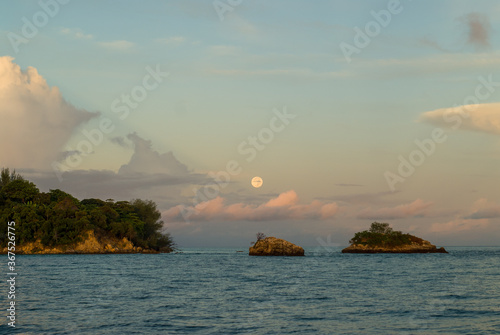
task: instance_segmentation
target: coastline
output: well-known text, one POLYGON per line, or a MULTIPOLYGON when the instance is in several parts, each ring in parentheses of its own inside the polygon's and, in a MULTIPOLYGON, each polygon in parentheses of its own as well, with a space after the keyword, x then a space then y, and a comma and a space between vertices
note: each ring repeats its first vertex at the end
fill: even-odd
MULTIPOLYGON (((67 245, 63 245, 47 246, 42 244, 40 240, 33 242, 29 242, 25 244, 16 246, 16 255, 45 255, 68 254, 128 254, 139 253, 146 254, 169 253, 173 251, 173 249, 157 250, 135 246, 131 241, 124 237, 125 238, 120 239, 112 237, 97 237, 92 229, 82 234, 82 241, 67 245)), ((8 248, 5 247, 0 250, 0 254, 8 254, 8 248)))

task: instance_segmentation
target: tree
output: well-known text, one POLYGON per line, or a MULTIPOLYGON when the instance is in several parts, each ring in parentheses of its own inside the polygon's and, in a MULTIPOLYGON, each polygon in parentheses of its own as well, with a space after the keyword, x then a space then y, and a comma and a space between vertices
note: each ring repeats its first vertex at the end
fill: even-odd
POLYGON ((6 197, 16 202, 27 203, 25 202, 31 201, 40 193, 38 188, 33 183, 23 179, 17 179, 9 182, 6 186, 2 187, 1 193, 6 197))
POLYGON ((400 231, 395 231, 390 227, 388 223, 383 223, 373 222, 371 225, 370 230, 366 230, 361 232, 356 233, 354 237, 349 241, 352 244, 360 244, 374 246, 397 246, 411 243, 411 235, 408 234, 404 234, 400 231))
POLYGON ((59 202, 65 199, 69 199, 75 204, 79 204, 79 200, 74 197, 71 195, 59 189, 51 190, 53 189, 49 190, 49 194, 50 196, 51 202, 59 202))
POLYGON ((391 229, 388 223, 382 223, 374 222, 371 224, 370 231, 371 233, 390 234, 392 231, 392 227, 391 229))
POLYGON ((151 200, 147 200, 135 199, 131 203, 137 216, 144 222, 144 237, 146 238, 151 235, 160 230, 163 226, 163 221, 161 221, 161 214, 158 210, 155 203, 151 200))
POLYGON ((22 180, 24 179, 21 175, 17 174, 15 170, 11 172, 9 168, 2 168, 1 172, 0 173, 0 189, 1 189, 6 186, 11 182, 15 180, 22 180))
POLYGON ((161 214, 157 207, 156 203, 150 200, 135 199, 131 203, 135 213, 140 221, 144 222, 144 225, 139 229, 142 229, 142 241, 138 237, 138 240, 145 246, 160 251, 170 251, 174 249, 175 245, 169 233, 162 233, 163 225, 164 223, 161 219, 161 214))
POLYGON ((58 189, 51 190, 47 193, 40 193, 35 184, 24 179, 20 175, 3 168, 0 172, 0 246, 5 247, 8 241, 7 236, 7 223, 12 220, 16 222, 16 240, 21 244, 38 241, 47 246, 69 245, 80 242, 86 231, 93 231, 98 239, 111 237, 126 238, 136 246, 159 251, 169 252, 175 250, 175 245, 171 236, 164 231, 163 223, 160 212, 153 201, 136 199, 132 202, 122 201, 115 202, 111 198, 106 201, 98 199, 87 199, 80 201, 71 195, 58 189))
POLYGON ((107 204, 103 201, 99 199, 89 198, 91 199, 85 199, 80 202, 80 203, 88 209, 92 209, 97 207, 101 207, 107 204))
POLYGON ((264 233, 260 232, 259 231, 256 235, 256 240, 258 241, 266 238, 266 235, 264 233))

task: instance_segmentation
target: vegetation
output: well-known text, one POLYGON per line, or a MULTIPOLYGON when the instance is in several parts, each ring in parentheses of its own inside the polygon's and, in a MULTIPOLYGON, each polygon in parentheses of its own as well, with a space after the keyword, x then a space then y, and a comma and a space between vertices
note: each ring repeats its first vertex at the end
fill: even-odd
POLYGON ((260 232, 259 231, 256 235, 256 242, 250 242, 251 245, 254 245, 257 241, 265 239, 267 237, 264 233, 260 232))
POLYGON ((79 242, 83 233, 92 229, 97 236, 106 236, 129 239, 135 246, 143 248, 169 252, 173 250, 174 244, 170 234, 161 233, 162 226, 161 215, 153 201, 147 200, 120 201, 93 199, 85 199, 80 201, 69 194, 58 189, 49 191, 48 193, 40 192, 36 185, 25 179, 14 171, 3 168, 0 174, 0 246, 5 247, 7 243, 7 225, 9 221, 16 221, 16 240, 18 245, 39 240, 46 246, 67 245, 79 242))
POLYGON ((400 231, 395 231, 390 227, 388 223, 383 223, 373 222, 371 225, 370 230, 356 233, 354 237, 349 241, 352 244, 359 244, 371 246, 391 247, 395 247, 403 245, 411 244, 413 242, 422 242, 422 239, 416 237, 409 234, 404 234, 400 231))

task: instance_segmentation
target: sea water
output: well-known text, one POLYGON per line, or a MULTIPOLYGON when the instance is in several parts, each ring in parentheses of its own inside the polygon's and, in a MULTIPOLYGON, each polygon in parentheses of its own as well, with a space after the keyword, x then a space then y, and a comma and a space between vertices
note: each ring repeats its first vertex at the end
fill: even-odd
POLYGON ((8 327, 6 318, 8 305, 6 277, 2 282, 1 304, 3 312, 0 333, 35 334, 385 334, 500 334, 500 247, 449 247, 449 254, 342 254, 339 247, 326 250, 306 249, 306 257, 248 257, 248 250, 224 248, 185 249, 180 253, 150 255, 142 254, 107 255, 27 255, 17 257, 16 300, 16 329, 8 327))

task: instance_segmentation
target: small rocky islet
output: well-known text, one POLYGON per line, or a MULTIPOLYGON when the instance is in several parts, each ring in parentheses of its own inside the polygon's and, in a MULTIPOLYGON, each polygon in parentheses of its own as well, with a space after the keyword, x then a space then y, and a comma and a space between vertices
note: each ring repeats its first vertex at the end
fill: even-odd
POLYGON ((448 253, 443 247, 439 248, 432 244, 428 241, 418 237, 409 234, 405 234, 400 231, 395 231, 390 227, 388 223, 381 223, 375 222, 371 224, 370 230, 356 233, 354 237, 350 241, 351 245, 348 247, 342 250, 342 253, 448 253))
POLYGON ((304 250, 303 248, 285 240, 274 237, 265 237, 256 241, 253 246, 249 248, 249 255, 252 256, 304 256, 304 250))
MULTIPOLYGON (((413 235, 403 233, 400 231, 395 231, 386 223, 373 222, 369 230, 356 233, 350 241, 351 245, 343 249, 341 253, 402 253, 406 254, 415 253, 448 253, 443 247, 439 248, 432 244, 428 241, 413 235)), ((274 237, 266 237, 261 233, 257 233, 257 240, 249 250, 249 256, 305 256, 303 248, 285 240, 274 237)))

